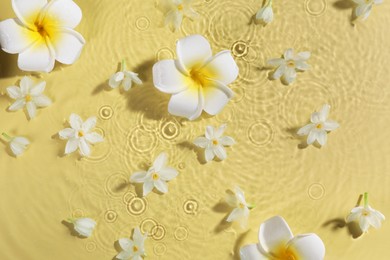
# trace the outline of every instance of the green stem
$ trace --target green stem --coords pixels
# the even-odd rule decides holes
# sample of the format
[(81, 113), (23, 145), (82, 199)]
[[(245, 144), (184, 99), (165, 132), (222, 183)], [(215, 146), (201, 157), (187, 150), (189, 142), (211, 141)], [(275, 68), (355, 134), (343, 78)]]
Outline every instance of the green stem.
[(12, 137), (11, 137), (7, 134), (3, 132), (2, 135), (7, 142), (10, 142), (12, 139)]
[(368, 192), (365, 192), (364, 195), (364, 207), (368, 207)]
[(251, 210), (255, 208), (257, 206), (253, 204), (248, 204), (247, 206), (249, 210)]
[(73, 224), (74, 223), (74, 219), (72, 218), (68, 218), (67, 220), (68, 222)]
[(269, 0), (267, 4), (265, 5), (271, 7), (273, 2), (273, 0)]
[(122, 59), (121, 66), (121, 70), (124, 71), (126, 70), (126, 64), (125, 59)]

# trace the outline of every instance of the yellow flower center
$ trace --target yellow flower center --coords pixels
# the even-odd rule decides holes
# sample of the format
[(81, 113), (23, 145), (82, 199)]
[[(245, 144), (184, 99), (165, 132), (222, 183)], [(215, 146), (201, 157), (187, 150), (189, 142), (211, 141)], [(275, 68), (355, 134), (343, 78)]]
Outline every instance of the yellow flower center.
[(58, 29), (57, 28), (61, 26), (61, 24), (56, 17), (52, 16), (48, 14), (36, 13), (35, 13), (26, 19), (27, 21), (31, 21), (33, 28), (31, 28), (29, 36), (32, 40), (36, 41), (35, 40), (39, 39), (45, 42), (46, 42), (49, 38), (51, 43), (55, 42), (59, 38), (60, 34)]
[(238, 205), (240, 209), (244, 209), (245, 207), (246, 206), (242, 203), (238, 203), (240, 204)]
[(278, 259), (283, 260), (297, 260), (299, 259), (295, 253), (290, 250), (284, 250), (284, 252), (282, 253)]
[(46, 29), (45, 28), (45, 24), (41, 23), (38, 21), (37, 21), (33, 24), (36, 26), (36, 30), (41, 36), (42, 37), (44, 38), (49, 36), (49, 35)]
[(177, 7), (178, 10), (181, 11), (185, 8), (184, 7), (182, 4), (179, 4)]
[(138, 252), (138, 250), (139, 250), (137, 246), (133, 246), (133, 252)]
[(205, 86), (206, 81), (206, 77), (205, 76), (202, 72), (201, 70), (196, 69), (192, 69), (190, 72), (190, 76), (193, 81), (194, 82), (198, 85), (203, 86), (201, 87)]
[(362, 215), (366, 217), (370, 215), (370, 212), (366, 210), (363, 210)]
[(212, 141), (213, 145), (218, 145), (218, 140), (215, 139)]
[(157, 173), (153, 173), (152, 178), (155, 182), (156, 181), (159, 179), (159, 175)]
[(287, 63), (287, 66), (291, 68), (295, 68), (295, 62), (293, 60), (289, 60)]
[(323, 128), (323, 124), (321, 123), (320, 123), (316, 125), (317, 130), (318, 129), (322, 129)]
[(79, 131), (78, 134), (79, 137), (83, 137), (85, 135), (83, 131)]
[(31, 95), (27, 94), (25, 97), (25, 101), (28, 102), (32, 101), (32, 99)]

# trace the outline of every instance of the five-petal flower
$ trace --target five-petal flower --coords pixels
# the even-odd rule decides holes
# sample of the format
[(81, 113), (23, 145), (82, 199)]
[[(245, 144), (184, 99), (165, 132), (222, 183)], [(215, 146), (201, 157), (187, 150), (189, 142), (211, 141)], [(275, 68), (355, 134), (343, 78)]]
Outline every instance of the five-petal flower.
[(259, 230), (259, 243), (245, 246), (240, 251), (241, 260), (289, 259), (300, 260), (322, 260), (325, 255), (325, 247), (321, 239), (314, 233), (298, 235), (294, 237), (286, 221), (281, 216), (275, 216), (262, 223)]
[(89, 218), (80, 218), (76, 219), (71, 219), (68, 221), (74, 225), (74, 230), (80, 235), (86, 237), (90, 237), (96, 225), (96, 223), (93, 219)]
[(174, 115), (185, 117), (191, 120), (198, 118), (204, 109), (209, 115), (214, 115), (218, 114), (233, 96), (233, 92), (227, 85), (231, 83), (237, 78), (239, 70), (230, 52), (231, 51), (222, 51), (212, 58), (212, 51), (209, 43), (202, 35), (192, 35), (178, 41), (176, 50), (178, 58), (177, 60), (162, 60), (155, 64), (153, 68), (153, 78), (155, 87), (165, 93), (172, 94), (168, 107), (168, 111)]
[(367, 19), (371, 12), (373, 6), (376, 5), (383, 3), (383, 0), (353, 0), (357, 5), (355, 9), (355, 14), (356, 18), (360, 18), (363, 20)]
[(226, 202), (233, 208), (234, 208), (229, 215), (226, 220), (228, 222), (238, 221), (244, 229), (245, 225), (246, 226), (250, 211), (253, 207), (253, 206), (247, 204), (244, 193), (237, 185), (234, 189), (234, 193), (233, 194), (229, 194), (226, 198)]
[(147, 195), (155, 188), (163, 193), (167, 193), (168, 191), (167, 181), (170, 181), (175, 178), (178, 174), (177, 170), (171, 167), (165, 166), (167, 165), (168, 157), (166, 153), (161, 153), (155, 160), (152, 167), (150, 167), (148, 171), (136, 172), (130, 177), (130, 181), (134, 183), (143, 183), (143, 196)]
[(14, 111), (22, 109), (24, 107), (26, 107), (28, 115), (30, 119), (34, 118), (36, 115), (36, 111), (37, 107), (46, 107), (51, 104), (51, 100), (47, 96), (43, 95), (45, 89), (46, 83), (45, 81), (39, 82), (41, 83), (35, 84), (30, 78), (25, 76), (22, 79), (20, 83), (20, 87), (15, 86), (11, 86), (7, 88), (8, 95), (12, 98), (16, 100), (9, 108), (10, 111)]
[(286, 84), (291, 84), (295, 79), (297, 75), (297, 71), (305, 71), (309, 69), (309, 66), (306, 61), (311, 57), (311, 53), (307, 51), (305, 52), (301, 52), (295, 55), (293, 49), (289, 47), (284, 53), (283, 58), (277, 58), (268, 60), (268, 64), (273, 67), (277, 68), (273, 74), (273, 78), (276, 79), (282, 78), (282, 81)]
[(235, 144), (235, 140), (231, 137), (227, 136), (222, 136), (227, 126), (228, 125), (224, 124), (217, 129), (211, 126), (206, 127), (205, 137), (199, 137), (194, 140), (194, 144), (199, 147), (205, 149), (205, 156), (206, 162), (212, 161), (216, 155), (221, 161), (227, 158), (227, 154), (224, 146), (230, 146)]
[(99, 134), (95, 132), (91, 132), (95, 126), (97, 121), (97, 117), (92, 117), (88, 118), (84, 123), (81, 118), (81, 117), (75, 114), (71, 114), (69, 121), (71, 128), (67, 128), (60, 131), (59, 135), (61, 139), (68, 139), (65, 149), (65, 154), (69, 154), (79, 149), (81, 156), (89, 156), (91, 152), (90, 148), (90, 144), (94, 144), (104, 141), (103, 137)]
[(133, 72), (129, 71), (126, 70), (126, 64), (124, 60), (122, 62), (121, 71), (118, 72), (111, 76), (110, 80), (109, 81), (109, 86), (112, 88), (116, 88), (122, 85), (125, 91), (128, 91), (132, 86), (133, 82), (136, 84), (140, 85), (142, 84), (142, 80), (138, 77), (138, 74)]
[(4, 136), (5, 141), (9, 143), (9, 146), (13, 154), (17, 157), (23, 154), (30, 144), (30, 142), (27, 138), (18, 136), (16, 137), (12, 137), (5, 133), (2, 133), (3, 138)]
[(318, 143), (322, 146), (326, 144), (327, 138), (327, 132), (332, 131), (338, 128), (340, 126), (337, 122), (327, 119), (331, 105), (325, 104), (322, 108), (320, 112), (314, 112), (311, 116), (311, 123), (299, 129), (297, 133), (298, 135), (303, 136), (308, 135), (307, 140), (307, 144), (309, 145), (313, 143), (317, 140)]
[(144, 244), (146, 239), (147, 239), (147, 234), (142, 234), (139, 227), (136, 227), (134, 230), (133, 239), (123, 238), (119, 239), (118, 241), (120, 246), (122, 250), (116, 257), (117, 259), (124, 260), (132, 259), (133, 260), (141, 260), (144, 255), (145, 257), (145, 248)]
[(0, 42), (3, 50), (8, 53), (15, 54), (19, 54), (18, 61), (18, 65), (21, 70), (28, 71), (37, 71), (48, 72), (52, 71), (56, 60), (64, 64), (73, 64), (78, 58), (85, 42), (84, 38), (77, 32), (73, 30), (79, 23), (82, 17), (82, 13), (79, 7), (71, 0), (52, 0), (49, 2), (46, 0), (12, 0), (12, 6), (17, 18), (4, 20), (0, 24)]
[(193, 0), (160, 0), (159, 7), (161, 10), (165, 15), (165, 25), (167, 26), (171, 26), (174, 30), (178, 30), (180, 27), (182, 23), (184, 17), (190, 18), (191, 19), (195, 19), (199, 16), (197, 12), (196, 13), (192, 7), (192, 4)]

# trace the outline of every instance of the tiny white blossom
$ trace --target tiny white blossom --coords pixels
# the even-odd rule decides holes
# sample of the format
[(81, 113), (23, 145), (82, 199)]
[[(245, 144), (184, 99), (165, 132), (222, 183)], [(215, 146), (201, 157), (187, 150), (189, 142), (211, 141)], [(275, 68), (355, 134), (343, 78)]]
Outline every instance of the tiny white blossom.
[(133, 260), (140, 260), (146, 255), (145, 252), (145, 247), (144, 243), (147, 238), (147, 234), (142, 234), (139, 227), (136, 227), (134, 230), (133, 239), (123, 238), (119, 239), (118, 241), (120, 246), (122, 250), (116, 257), (117, 259), (124, 260), (132, 259)]
[(262, 22), (263, 24), (267, 24), (273, 21), (274, 13), (273, 14), (272, 4), (272, 0), (270, 0), (257, 12), (256, 16), (256, 20)]
[(356, 18), (360, 18), (363, 20), (367, 19), (371, 12), (374, 5), (377, 5), (383, 3), (383, 0), (353, 0), (357, 5), (357, 6), (355, 9), (355, 14)]
[(70, 220), (68, 221), (74, 225), (74, 230), (80, 235), (86, 237), (90, 237), (96, 225), (96, 223), (93, 219), (89, 218), (79, 218), (74, 220)]
[(120, 71), (111, 76), (110, 80), (109, 81), (109, 86), (112, 88), (116, 88), (122, 85), (125, 91), (127, 91), (131, 88), (133, 83), (137, 84), (138, 85), (142, 85), (142, 81), (138, 76), (138, 74), (130, 71), (127, 71), (125, 62), (123, 59), (122, 63), (122, 67)]
[(30, 144), (30, 142), (27, 138), (18, 136), (19, 137), (12, 137), (5, 133), (1, 133), (4, 138), (9, 144), (9, 146), (13, 154), (17, 157), (23, 154)]
[(229, 215), (226, 220), (228, 222), (238, 221), (244, 229), (246, 226), (250, 211), (253, 207), (253, 206), (247, 204), (244, 193), (238, 186), (236, 186), (233, 194), (229, 194), (226, 198), (226, 202), (233, 208), (234, 208)]
[(205, 158), (207, 162), (212, 161), (216, 155), (220, 160), (224, 160), (228, 157), (224, 146), (230, 146), (235, 144), (235, 140), (231, 137), (227, 136), (222, 136), (227, 126), (228, 125), (224, 124), (217, 129), (211, 126), (206, 127), (205, 137), (199, 137), (194, 140), (194, 144), (197, 146), (205, 149)]
[(46, 107), (51, 104), (51, 100), (46, 96), (43, 93), (45, 89), (46, 83), (45, 81), (35, 84), (33, 80), (25, 75), (20, 82), (20, 87), (15, 86), (11, 86), (7, 88), (7, 93), (12, 99), (16, 100), (9, 108), (10, 111), (16, 111), (26, 107), (29, 119), (33, 119), (36, 115), (36, 111), (37, 107)]
[(166, 166), (168, 158), (166, 153), (161, 153), (155, 160), (152, 167), (150, 167), (148, 171), (136, 172), (131, 176), (130, 181), (134, 183), (143, 183), (143, 196), (147, 195), (155, 188), (163, 193), (167, 193), (168, 191), (167, 181), (170, 181), (175, 178), (178, 174), (177, 170), (171, 167)]
[(165, 15), (165, 25), (167, 26), (171, 26), (174, 31), (179, 29), (182, 23), (184, 17), (186, 17), (192, 19), (196, 19), (199, 15), (192, 7), (193, 0), (160, 0), (159, 3), (159, 7), (161, 10)]
[(311, 123), (299, 129), (297, 133), (298, 135), (303, 136), (308, 135), (307, 140), (307, 144), (310, 145), (316, 141), (322, 146), (326, 145), (327, 139), (327, 132), (332, 131), (338, 128), (340, 126), (337, 122), (327, 119), (331, 105), (325, 104), (322, 108), (320, 112), (314, 112), (311, 116)]

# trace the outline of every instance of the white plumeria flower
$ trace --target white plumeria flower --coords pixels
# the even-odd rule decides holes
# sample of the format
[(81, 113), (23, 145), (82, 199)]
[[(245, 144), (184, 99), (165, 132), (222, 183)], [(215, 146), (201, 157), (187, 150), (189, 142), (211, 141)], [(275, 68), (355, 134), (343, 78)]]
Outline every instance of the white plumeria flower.
[(352, 0), (358, 5), (355, 9), (355, 15), (357, 18), (361, 18), (363, 20), (367, 19), (371, 12), (373, 6), (376, 5), (383, 3), (383, 0)]
[(235, 140), (231, 137), (227, 136), (222, 136), (227, 126), (228, 125), (224, 124), (217, 129), (211, 126), (206, 127), (205, 137), (199, 137), (194, 140), (194, 144), (199, 147), (205, 149), (205, 158), (207, 162), (212, 161), (216, 155), (220, 160), (224, 160), (228, 157), (224, 146), (230, 146), (235, 144)]
[(60, 131), (59, 134), (60, 138), (68, 140), (65, 149), (65, 154), (69, 154), (79, 149), (81, 156), (89, 156), (91, 152), (90, 144), (95, 144), (104, 141), (103, 137), (99, 134), (95, 132), (91, 132), (95, 126), (97, 121), (97, 117), (92, 117), (88, 118), (84, 123), (81, 118), (81, 117), (77, 115), (72, 113), (70, 117), (69, 121), (71, 128), (67, 128)]
[(314, 233), (298, 235), (294, 237), (286, 221), (281, 216), (275, 216), (262, 223), (260, 227), (258, 236), (259, 238), (259, 243), (248, 245), (240, 249), (240, 254), (241, 260), (264, 260), (268, 259), (271, 260), (275, 259), (302, 260), (320, 260), (324, 259), (325, 253), (325, 247), (321, 239)]
[(274, 13), (273, 14), (272, 4), (272, 0), (269, 0), (266, 5), (261, 8), (257, 13), (256, 16), (256, 20), (257, 20), (265, 24), (267, 24), (273, 21)]
[(381, 227), (381, 222), (385, 220), (385, 216), (380, 212), (376, 210), (369, 206), (368, 201), (368, 193), (364, 193), (364, 206), (359, 206), (352, 209), (346, 220), (348, 224), (349, 223), (354, 221), (358, 221), (360, 227), (363, 232), (367, 232), (370, 226), (372, 226), (377, 229)]
[(41, 83), (36, 84), (30, 78), (25, 76), (22, 79), (20, 83), (20, 87), (15, 86), (11, 86), (7, 88), (8, 95), (12, 98), (16, 100), (9, 108), (10, 111), (16, 111), (26, 107), (28, 115), (30, 119), (34, 118), (36, 115), (36, 111), (37, 107), (46, 107), (51, 104), (51, 100), (47, 96), (43, 95), (46, 85), (45, 81), (39, 82)]
[(230, 206), (234, 208), (225, 221), (229, 222), (238, 221), (244, 229), (246, 226), (249, 215), (250, 209), (254, 209), (254, 206), (250, 205), (246, 202), (244, 193), (237, 185), (234, 190), (234, 194), (229, 194), (226, 199), (226, 201), (229, 205)]
[(217, 115), (234, 95), (233, 91), (227, 86), (237, 78), (239, 70), (230, 52), (231, 51), (222, 51), (212, 58), (212, 51), (209, 43), (202, 35), (194, 35), (178, 40), (176, 49), (178, 60), (162, 60), (155, 64), (153, 68), (153, 78), (155, 87), (165, 93), (172, 94), (168, 107), (169, 114), (185, 117), (191, 120), (198, 118), (204, 109), (210, 115)]
[(180, 27), (182, 23), (184, 17), (186, 17), (191, 19), (195, 19), (200, 15), (193, 10), (192, 5), (193, 0), (160, 0), (160, 4), (159, 5), (162, 11), (164, 12), (165, 16), (165, 26), (172, 26), (173, 30), (178, 30)]
[(132, 259), (133, 260), (142, 260), (143, 256), (145, 256), (145, 248), (144, 244), (146, 239), (147, 239), (147, 234), (142, 234), (139, 227), (138, 227), (134, 229), (133, 239), (123, 238), (119, 239), (119, 244), (122, 250), (116, 257), (117, 259), (124, 260)]
[(93, 219), (89, 218), (80, 218), (76, 219), (69, 219), (68, 221), (74, 225), (74, 230), (80, 235), (86, 237), (90, 237), (96, 225), (96, 223)]
[(310, 67), (306, 61), (311, 57), (311, 53), (307, 51), (305, 52), (301, 52), (295, 55), (293, 49), (289, 47), (284, 53), (283, 58), (277, 58), (268, 60), (268, 64), (272, 66), (277, 68), (273, 74), (273, 78), (276, 79), (282, 78), (283, 82), (287, 84), (291, 84), (295, 80), (297, 75), (297, 71), (307, 71)]
[(147, 195), (155, 188), (163, 193), (167, 193), (168, 191), (167, 181), (170, 181), (175, 178), (178, 174), (177, 170), (171, 167), (166, 166), (168, 159), (167, 153), (161, 153), (155, 160), (152, 167), (148, 171), (136, 172), (131, 176), (130, 181), (134, 183), (143, 183), (143, 196)]
[(21, 70), (28, 71), (37, 71), (48, 72), (52, 71), (56, 60), (64, 64), (73, 64), (78, 58), (85, 42), (84, 38), (77, 32), (73, 30), (79, 23), (82, 17), (82, 13), (79, 7), (71, 0), (53, 0), (49, 2), (46, 0), (12, 0), (12, 6), (17, 18), (4, 20), (0, 24), (0, 42), (3, 50), (8, 53), (15, 54), (19, 54), (18, 61), (18, 65)]
[(299, 129), (297, 133), (298, 135), (303, 136), (308, 135), (307, 140), (307, 144), (310, 145), (316, 141), (322, 146), (326, 145), (327, 139), (327, 132), (332, 131), (338, 128), (340, 126), (337, 122), (327, 119), (329, 114), (330, 109), (330, 105), (325, 104), (319, 112), (314, 112), (311, 116), (311, 123)]
[(30, 144), (30, 142), (27, 138), (23, 137), (11, 137), (7, 134), (6, 133), (2, 133), (2, 135), (9, 144), (9, 146), (13, 154), (17, 157), (23, 154)]
[(122, 85), (125, 91), (128, 91), (132, 86), (133, 81), (136, 84), (140, 85), (142, 84), (142, 80), (138, 77), (138, 74), (130, 71), (126, 71), (126, 64), (124, 60), (122, 62), (121, 71), (118, 72), (111, 76), (110, 80), (109, 81), (109, 86), (112, 88), (116, 88)]

